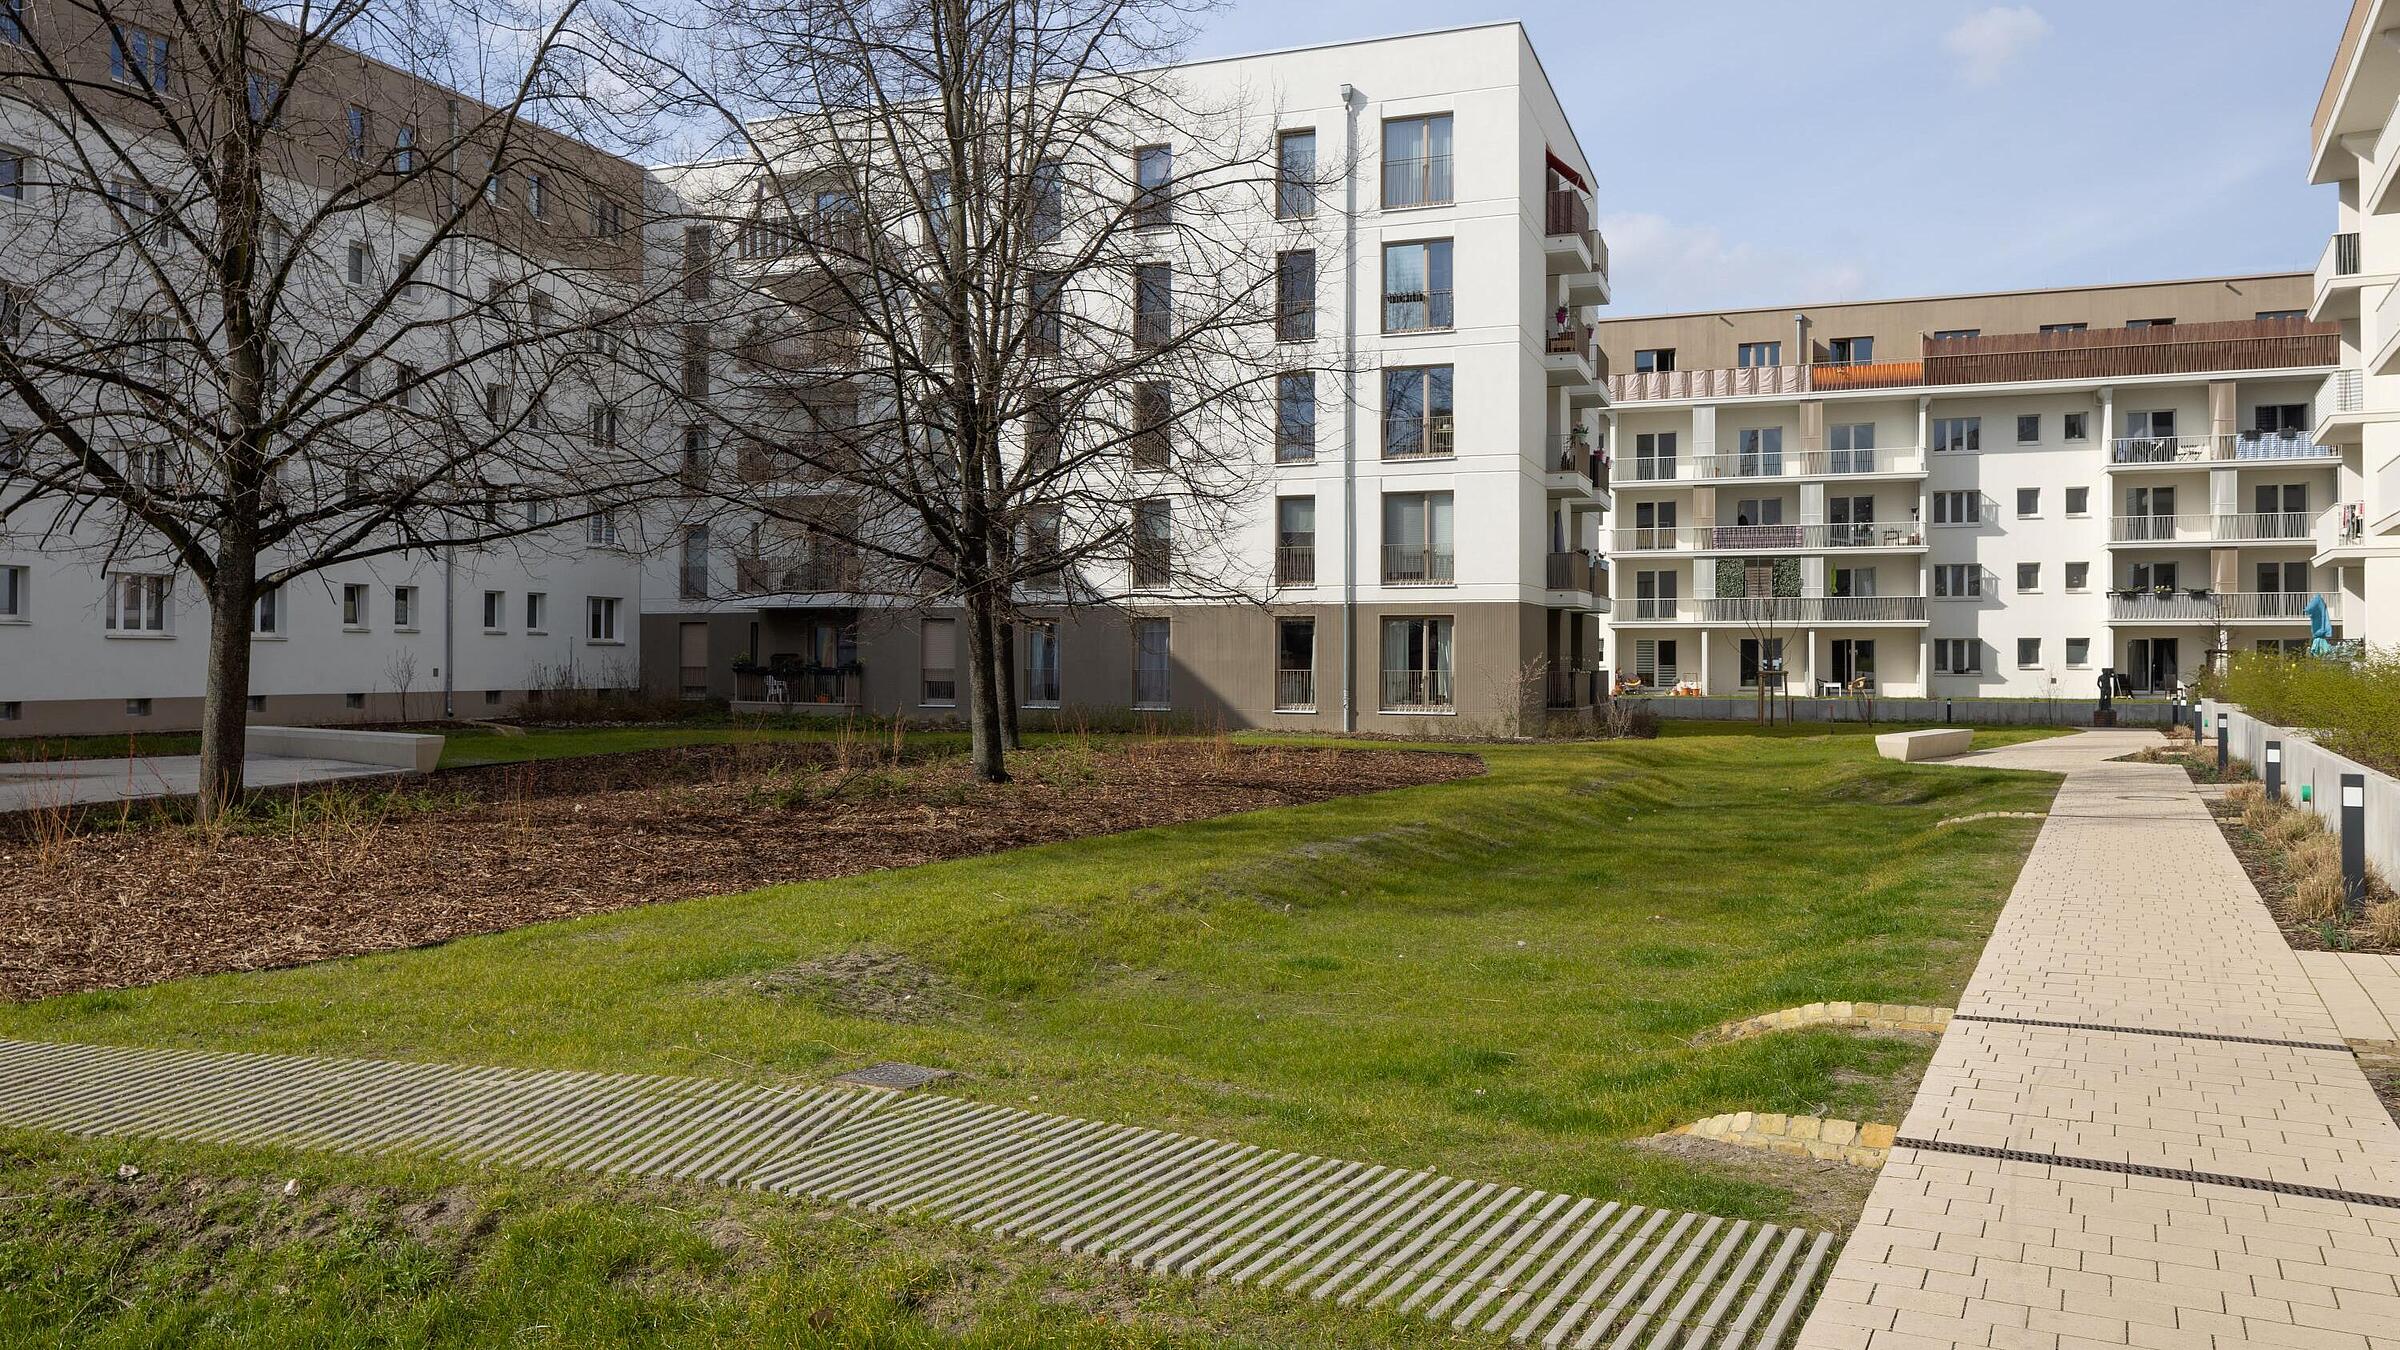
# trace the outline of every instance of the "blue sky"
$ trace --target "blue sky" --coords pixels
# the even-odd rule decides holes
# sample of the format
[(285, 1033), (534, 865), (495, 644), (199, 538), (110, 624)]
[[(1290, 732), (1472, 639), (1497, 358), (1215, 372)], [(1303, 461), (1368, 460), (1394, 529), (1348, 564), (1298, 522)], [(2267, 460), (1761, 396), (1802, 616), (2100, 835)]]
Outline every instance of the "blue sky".
[(2304, 182), (2309, 120), (2349, 7), (2346, 0), (1877, 0), (1825, 5), (1786, 0), (1526, 0), (1521, 4), (1415, 0), (1236, 0), (1209, 18), (1192, 55), (1215, 55), (1513, 18), (1523, 19), (1596, 170), (1599, 206), (1612, 249), (1617, 314), (2310, 268), (2333, 224), (2333, 190)]

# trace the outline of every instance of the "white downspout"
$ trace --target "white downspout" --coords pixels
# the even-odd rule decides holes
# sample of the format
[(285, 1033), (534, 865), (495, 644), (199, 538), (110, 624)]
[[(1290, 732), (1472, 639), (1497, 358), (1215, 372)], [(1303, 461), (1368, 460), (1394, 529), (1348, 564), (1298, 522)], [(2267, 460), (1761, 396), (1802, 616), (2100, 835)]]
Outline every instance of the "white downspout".
[(1357, 273), (1358, 158), (1357, 153), (1359, 99), (1353, 86), (1344, 82), (1340, 91), (1346, 115), (1344, 245), (1344, 280), (1347, 292), (1343, 309), (1343, 491), (1341, 651), (1342, 690), (1341, 731), (1357, 731), (1357, 540), (1358, 516), (1356, 494), (1356, 347), (1359, 292)]

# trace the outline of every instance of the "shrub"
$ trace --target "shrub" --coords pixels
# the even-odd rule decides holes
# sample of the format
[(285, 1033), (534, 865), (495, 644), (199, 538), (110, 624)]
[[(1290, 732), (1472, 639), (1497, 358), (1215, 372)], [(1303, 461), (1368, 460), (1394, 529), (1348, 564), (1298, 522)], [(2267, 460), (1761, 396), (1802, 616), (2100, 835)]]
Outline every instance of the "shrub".
[(2321, 820), (2313, 811), (2293, 810), (2285, 813), (2270, 826), (2269, 834), (2274, 840), (2287, 846), (2296, 845), (2314, 835), (2322, 834), (2324, 828)]
[(2389, 948), (2400, 947), (2400, 899), (2371, 905), (2366, 912), (2366, 928), (2376, 944)]
[(2303, 877), (2329, 875), (2339, 880), (2341, 873), (2340, 846), (2338, 838), (2328, 833), (2319, 832), (2305, 838), (2291, 848), (2288, 856), (2290, 868), (2294, 875)]
[(2302, 922), (2323, 924), (2339, 922), (2345, 914), (2343, 885), (2337, 870), (2332, 876), (2314, 874), (2302, 879), (2287, 907), (2290, 917)]
[(2211, 690), (2268, 723), (2312, 732), (2330, 750), (2385, 771), (2400, 771), (2400, 649), (2372, 650), (2352, 661), (2254, 652), (2234, 654), (2226, 672), (2209, 680)]

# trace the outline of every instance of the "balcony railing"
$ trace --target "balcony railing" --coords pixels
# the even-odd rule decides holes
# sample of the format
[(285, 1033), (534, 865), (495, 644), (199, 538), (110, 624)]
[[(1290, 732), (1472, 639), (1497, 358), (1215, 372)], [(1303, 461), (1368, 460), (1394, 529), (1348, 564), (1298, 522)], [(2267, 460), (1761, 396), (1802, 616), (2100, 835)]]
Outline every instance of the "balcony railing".
[(2138, 621), (2203, 623), (2216, 621), (2217, 609), (2212, 597), (2204, 591), (2198, 594), (2177, 590), (2168, 592), (2136, 591), (2112, 593), (2109, 600), (2111, 622), (2131, 622)]
[(1383, 207), (1398, 208), (1448, 204), (1453, 200), (1452, 157), (1446, 155), (1388, 159), (1383, 162)]
[(2306, 512), (2233, 513), (2117, 516), (2111, 520), (2111, 541), (2115, 543), (2216, 542), (2269, 542), (2310, 540), (2316, 517)]
[(1381, 680), (1382, 707), (1388, 710), (1414, 711), (1445, 710), (1454, 706), (1452, 672), (1447, 670), (1384, 671)]
[(1681, 462), (1674, 456), (1643, 456), (1628, 460), (1617, 460), (1617, 468), (1625, 481), (1634, 482), (1669, 481), (1677, 478)]
[(1626, 621), (1636, 623), (1701, 623), (1846, 624), (1921, 623), (1927, 620), (1926, 597), (1919, 595), (1866, 596), (1830, 596), (1807, 592), (1797, 596), (1762, 597), (1634, 598), (1626, 601)]
[(1313, 543), (1302, 545), (1279, 545), (1276, 550), (1276, 585), (1289, 587), (1314, 586), (1316, 578), (1316, 556)]
[(1597, 672), (1581, 665), (1552, 665), (1546, 673), (1546, 706), (1555, 709), (1568, 709), (1592, 706), (1597, 700)]
[(1276, 671), (1275, 706), (1276, 711), (1313, 711), (1316, 706), (1314, 671), (1309, 669), (1289, 670)]
[(1413, 417), (1390, 417), (1385, 419), (1382, 458), (1389, 459), (1445, 457), (1454, 455), (1454, 414), (1434, 413)]
[(1587, 439), (1571, 435), (1550, 437), (1547, 472), (1573, 475), (1584, 479), (1597, 488), (1608, 480), (1605, 462), (1597, 460)]
[(1698, 602), (1679, 597), (1637, 597), (1628, 599), (1626, 613), (1630, 621), (1667, 623), (1699, 617)]
[(1584, 551), (1550, 552), (1546, 558), (1546, 585), (1549, 590), (1591, 593), (1602, 593), (1602, 575), (1599, 561)]
[(741, 701), (785, 705), (858, 705), (864, 676), (857, 664), (843, 667), (794, 666), (735, 672), (736, 698)]
[(1386, 293), (1383, 299), (1384, 331), (1390, 333), (1446, 330), (1454, 327), (1453, 292), (1448, 289), (1427, 291)]
[[(2320, 416), (2331, 414), (2355, 414), (2364, 411), (2363, 371), (2355, 369), (2343, 369), (2328, 376), (2319, 393), (2317, 409)], [(2395, 125), (2400, 125), (2400, 119), (2394, 119)]]
[(2332, 254), (2331, 274), (2339, 276), (2359, 275), (2362, 271), (2362, 256), (2359, 233), (2354, 232), (2335, 233), (2328, 246)]
[(1792, 524), (1718, 526), (1701, 530), (1698, 546), (1702, 551), (1717, 551), (1900, 548), (1921, 546), (1925, 541), (1921, 528), (1915, 524), (1860, 522), (1810, 523)]
[(754, 595), (775, 594), (854, 594), (864, 590), (864, 560), (855, 554), (827, 554), (792, 563), (752, 556), (736, 556), (735, 583), (737, 593)]
[(1545, 219), (1545, 234), (1554, 237), (1588, 233), (1591, 229), (1591, 209), (1582, 192), (1572, 187), (1552, 187), (1546, 194)]
[[(2312, 592), (2221, 592), (2174, 590), (2166, 592), (2130, 590), (2110, 593), (2111, 622), (2187, 622), (2191, 623), (2305, 621)], [(2326, 596), (2329, 617), (2338, 618), (2338, 597)]]
[(2314, 546), (2319, 552), (2362, 543), (2365, 523), (2363, 502), (2336, 503), (2317, 516), (2313, 529)]
[(1384, 546), (1383, 582), (1387, 585), (1406, 586), (1454, 585), (1454, 555), (1451, 550), (1404, 544)]
[(1682, 551), (1696, 548), (1699, 530), (1695, 527), (1669, 525), (1624, 527), (1612, 530), (1613, 550), (1618, 552)]
[(1554, 324), (1545, 346), (1545, 354), (1578, 356), (1588, 363), (1595, 362), (1595, 331), (1592, 326), (1578, 321), (1571, 321), (1563, 326)]
[(1665, 462), (1670, 468), (1680, 468), (1682, 477), (1691, 480), (1726, 479), (1775, 479), (1799, 477), (1831, 477), (1879, 473), (1904, 473), (1921, 471), (1922, 453), (1913, 447), (1799, 451), (1737, 452), (1690, 456), (1677, 465), (1672, 461)]

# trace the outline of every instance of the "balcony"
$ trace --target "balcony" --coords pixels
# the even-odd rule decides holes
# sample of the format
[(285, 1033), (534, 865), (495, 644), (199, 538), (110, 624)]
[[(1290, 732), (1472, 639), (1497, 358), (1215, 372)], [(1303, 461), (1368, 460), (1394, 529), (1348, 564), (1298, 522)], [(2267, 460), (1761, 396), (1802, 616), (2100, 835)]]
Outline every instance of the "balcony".
[(2337, 322), (2359, 317), (2361, 310), (2360, 291), (2369, 281), (2363, 274), (2360, 238), (2356, 232), (2332, 235), (2314, 270), (2312, 296), (2308, 319), (2318, 322)]
[(1581, 551), (1550, 552), (1546, 557), (1546, 588), (1553, 592), (1577, 593), (1587, 596), (1606, 594), (1605, 572), (1599, 560), (1589, 553)]
[(2362, 349), (2373, 354), (2366, 363), (2365, 370), (2369, 375), (2384, 376), (2400, 373), (2400, 281), (2388, 286), (2376, 306), (2371, 331), (2362, 332)]
[(2336, 504), (2318, 515), (2312, 525), (2312, 538), (2317, 563), (2323, 565), (2336, 551), (2363, 550), (2365, 543), (2365, 519), (2363, 502), (2351, 501)]
[(1617, 462), (1621, 472), (1630, 466), (1632, 477), (1626, 481), (1686, 481), (1691, 482), (1866, 477), (1916, 477), (1926, 473), (1923, 451), (1910, 447), (1694, 455), (1670, 459), (1656, 457)]
[(1609, 377), (1612, 403), (1799, 397), (1826, 393), (2054, 381), (2098, 382), (2128, 376), (2191, 374), (2333, 366), (2339, 359), (2339, 326), (2288, 319), (2251, 320), (2151, 328), (1924, 339), (1921, 359), (1851, 363), (1634, 373)]
[(1923, 548), (1926, 543), (1921, 528), (1913, 523), (1884, 525), (1871, 522), (1800, 523), (1794, 524), (1719, 525), (1698, 530), (1697, 549), (1704, 552), (1755, 552)]
[(864, 560), (854, 553), (834, 552), (804, 558), (796, 563), (750, 555), (735, 557), (735, 586), (737, 593), (751, 595), (857, 594), (864, 591)]
[(2202, 467), (2213, 464), (2321, 461), (2329, 465), (2340, 463), (2340, 449), (2318, 442), (2314, 437), (2298, 433), (2248, 433), (2217, 435), (2118, 438), (2111, 443), (2110, 467), (2115, 468)]
[(1579, 434), (1549, 437), (1545, 469), (1546, 487), (1550, 493), (1575, 495), (1602, 492), (1607, 489), (1609, 468), (1606, 457), (1595, 455), (1587, 438)]
[(1549, 273), (1562, 277), (1566, 292), (1564, 298), (1571, 306), (1605, 303), (1608, 297), (1605, 250), (1593, 225), (1590, 200), (1582, 190), (1563, 183), (1555, 183), (1546, 191), (1544, 206), (1544, 248)]
[(1555, 324), (1545, 343), (1544, 360), (1549, 384), (1589, 392), (1587, 397), (1571, 397), (1571, 403), (1597, 402), (1601, 375), (1604, 369), (1597, 345), (1595, 329), (1587, 323), (1571, 320), (1563, 325)]
[(2132, 515), (2111, 517), (2111, 544), (2202, 545), (2216, 543), (2258, 542), (2263, 543), (2303, 542), (2311, 540), (2316, 518), (2305, 512), (2204, 513)]
[(1445, 586), (1455, 584), (1454, 554), (1450, 549), (1407, 544), (1384, 546), (1382, 580), (1386, 586)]
[[(2109, 593), (2109, 622), (2124, 624), (2156, 623), (2160, 624), (2287, 623), (2308, 621), (2306, 610), (2313, 592), (2221, 592), (2180, 590), (2158, 591), (2126, 590)], [(2328, 617), (2338, 618), (2338, 596), (2327, 596)]]
[(1316, 555), (1312, 542), (1307, 544), (1288, 544), (1278, 546), (1275, 553), (1275, 577), (1278, 587), (1313, 587), (1316, 581)]
[(1921, 625), (1928, 622), (1925, 595), (1861, 596), (1829, 596), (1806, 591), (1802, 595), (1765, 597), (1635, 598), (1627, 601), (1625, 623), (1646, 624), (1772, 625)]
[(2332, 372), (2321, 387), (2315, 402), (2316, 422), (2314, 439), (2322, 443), (2333, 443), (2347, 436), (2354, 436), (2365, 420), (2364, 372), (2355, 368)]
[(780, 664), (765, 668), (735, 669), (736, 704), (756, 705), (746, 710), (793, 710), (804, 706), (846, 709), (859, 705), (863, 686), (863, 669), (855, 663), (838, 667)]
[(1546, 672), (1546, 706), (1551, 709), (1572, 709), (1592, 706), (1598, 702), (1598, 673), (1588, 667), (1577, 665), (1553, 665)]

